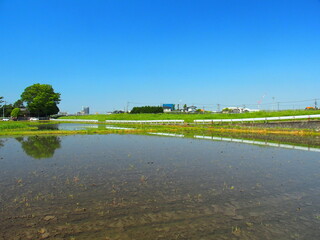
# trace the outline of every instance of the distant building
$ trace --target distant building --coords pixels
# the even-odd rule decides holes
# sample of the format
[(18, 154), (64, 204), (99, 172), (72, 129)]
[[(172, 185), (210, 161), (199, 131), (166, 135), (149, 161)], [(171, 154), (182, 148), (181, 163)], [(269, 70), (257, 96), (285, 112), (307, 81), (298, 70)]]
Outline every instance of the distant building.
[(197, 108), (196, 106), (189, 106), (187, 107), (186, 107), (185, 111), (188, 112), (196, 112)]
[(68, 115), (68, 112), (61, 112), (61, 111), (57, 114), (60, 115)]
[(83, 107), (83, 110), (82, 110), (84, 114), (85, 115), (89, 115), (89, 107)]
[(124, 112), (126, 111), (121, 110), (116, 110), (111, 113), (116, 114), (126, 113)]
[(162, 108), (163, 106), (163, 111), (166, 112), (170, 112), (175, 110), (175, 104), (163, 104)]
[(240, 107), (229, 107), (222, 110), (225, 113), (238, 113), (253, 112), (257, 112), (261, 110), (256, 109), (252, 109)]
[(82, 111), (78, 112), (77, 111), (77, 115), (89, 115), (89, 107), (84, 107), (83, 106)]
[(27, 120), (30, 115), (30, 113), (28, 109), (24, 107), (23, 107), (19, 109), (21, 110), (20, 111), (19, 115), (17, 119), (20, 120)]

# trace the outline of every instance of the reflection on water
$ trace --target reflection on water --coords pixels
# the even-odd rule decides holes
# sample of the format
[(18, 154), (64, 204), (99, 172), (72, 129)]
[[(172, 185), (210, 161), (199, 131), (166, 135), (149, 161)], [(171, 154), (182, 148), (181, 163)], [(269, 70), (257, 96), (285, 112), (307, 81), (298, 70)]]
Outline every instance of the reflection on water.
[(49, 158), (53, 157), (55, 150), (61, 147), (60, 142), (61, 142), (59, 137), (55, 136), (31, 136), (29, 137), (19, 137), (15, 139), (22, 144), (21, 145), (21, 146), (25, 153), (30, 156), (36, 159)]
[(291, 149), (301, 150), (305, 151), (309, 151), (320, 152), (320, 148), (305, 147), (287, 144), (276, 143), (272, 142), (268, 142), (264, 141), (265, 142), (259, 141), (251, 140), (232, 138), (220, 137), (208, 136), (198, 135), (194, 135), (194, 138), (201, 139), (209, 140), (220, 141), (234, 142), (241, 143), (258, 145), (267, 146), (284, 148)]
[(96, 124), (90, 124), (72, 123), (61, 123), (59, 124), (42, 124), (37, 126), (38, 128), (38, 130), (74, 130), (72, 131), (79, 130), (83, 130), (89, 128), (97, 128), (100, 126)]
[(236, 143), (251, 144), (265, 146), (285, 148), (292, 149), (308, 151), (320, 152), (319, 139), (318, 137), (314, 137), (308, 138), (304, 136), (303, 137), (291, 136), (283, 138), (283, 136), (273, 136), (266, 139), (266, 136), (256, 135), (258, 134), (248, 136), (244, 136), (244, 138), (234, 137), (230, 136), (230, 134), (226, 135), (229, 137), (218, 136), (198, 135), (187, 134), (189, 135), (179, 134), (154, 132), (150, 132), (147, 134), (168, 137), (177, 137), (184, 138), (184, 137), (200, 139), (217, 141), (238, 142)]
[(107, 124), (106, 129), (110, 129), (123, 130), (131, 130), (135, 128), (130, 128), (124, 127), (112, 126), (108, 125)]
[(42, 125), (37, 125), (38, 130), (60, 130), (59, 125), (60, 124), (40, 124)]
[(60, 137), (60, 148), (50, 160), (32, 161), (32, 155), (27, 155), (20, 147), (21, 143), (29, 139), (7, 139), (0, 151), (1, 164), (0, 181), (1, 190), (0, 195), (0, 239), (116, 239), (120, 240), (139, 239), (301, 239), (318, 239), (320, 219), (320, 153), (278, 148), (264, 147), (234, 142), (208, 141), (186, 138), (167, 138), (155, 136), (113, 135), (77, 135)]
[(186, 137), (182, 134), (178, 134), (166, 133), (155, 133), (151, 132), (148, 134), (161, 136), (176, 137)]
[(38, 128), (38, 130), (67, 130), (72, 131), (90, 129), (99, 129), (97, 128), (104, 129), (109, 129), (126, 130), (133, 129), (135, 128), (130, 128), (114, 126), (110, 125), (100, 124), (93, 124), (73, 123), (60, 123), (58, 124), (42, 124), (37, 126)]

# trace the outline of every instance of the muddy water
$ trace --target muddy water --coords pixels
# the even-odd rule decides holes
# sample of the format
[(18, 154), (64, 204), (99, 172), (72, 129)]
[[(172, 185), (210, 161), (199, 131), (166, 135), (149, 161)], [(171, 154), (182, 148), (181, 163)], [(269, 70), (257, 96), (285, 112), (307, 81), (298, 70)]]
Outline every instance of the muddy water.
[(320, 239), (320, 153), (313, 152), (256, 146), (242, 143), (150, 136), (116, 135), (61, 136), (59, 137), (32, 137), (0, 139), (0, 239), (170, 239)]

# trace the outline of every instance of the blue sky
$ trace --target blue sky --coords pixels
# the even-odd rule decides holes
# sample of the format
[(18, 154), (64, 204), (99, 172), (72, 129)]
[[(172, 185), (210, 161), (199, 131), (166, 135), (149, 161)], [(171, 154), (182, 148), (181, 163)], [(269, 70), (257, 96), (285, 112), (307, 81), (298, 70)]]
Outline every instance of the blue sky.
[(0, 0), (0, 96), (4, 96), (5, 100), (12, 103), (18, 99), (25, 88), (35, 83), (51, 84), (55, 90), (61, 94), (60, 110), (73, 113), (81, 110), (82, 106), (89, 106), (91, 111), (100, 113), (125, 108), (130, 101), (129, 108), (139, 105), (157, 105), (161, 103), (192, 104), (214, 110), (219, 102), (223, 106), (245, 105), (255, 108), (258, 101), (262, 100), (262, 108), (264, 103), (293, 101), (320, 98), (320, 0), (314, 0), (139, 0), (37, 0)]

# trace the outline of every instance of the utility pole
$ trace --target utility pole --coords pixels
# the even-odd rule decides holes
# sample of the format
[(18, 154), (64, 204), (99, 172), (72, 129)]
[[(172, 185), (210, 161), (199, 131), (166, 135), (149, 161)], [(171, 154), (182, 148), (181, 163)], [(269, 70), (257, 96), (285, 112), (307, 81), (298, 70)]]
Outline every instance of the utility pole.
[(279, 112), (279, 102), (277, 102), (278, 110)]
[(217, 104), (217, 111), (220, 112), (220, 104)]
[(275, 97), (272, 97), (273, 101), (272, 108), (273, 112), (275, 109)]
[(317, 99), (315, 99), (315, 109), (317, 109)]

